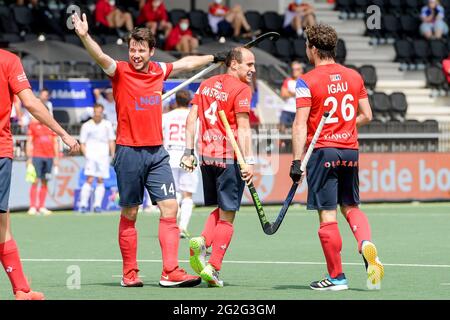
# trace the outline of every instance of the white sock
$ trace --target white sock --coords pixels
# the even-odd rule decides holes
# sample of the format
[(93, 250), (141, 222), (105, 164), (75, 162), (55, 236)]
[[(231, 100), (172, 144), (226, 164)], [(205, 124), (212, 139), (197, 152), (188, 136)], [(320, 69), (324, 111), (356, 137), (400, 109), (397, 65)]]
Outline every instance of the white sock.
[(183, 230), (187, 230), (187, 227), (189, 223), (192, 214), (193, 208), (193, 200), (190, 198), (186, 198), (181, 201), (181, 211), (179, 224), (179, 228)]
[(94, 207), (101, 207), (102, 202), (105, 192), (105, 188), (103, 183), (100, 184), (98, 183), (95, 190), (95, 194)]
[(92, 187), (89, 183), (85, 182), (82, 187), (80, 195), (80, 207), (84, 207), (87, 208), (92, 189)]

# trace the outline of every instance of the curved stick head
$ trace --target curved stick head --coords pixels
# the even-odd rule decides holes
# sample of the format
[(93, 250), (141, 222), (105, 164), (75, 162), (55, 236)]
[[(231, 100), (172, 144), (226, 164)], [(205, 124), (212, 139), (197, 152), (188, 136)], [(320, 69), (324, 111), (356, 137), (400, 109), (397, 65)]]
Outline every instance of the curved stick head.
[(245, 48), (249, 49), (256, 46), (257, 45), (263, 41), (267, 39), (274, 41), (278, 40), (280, 36), (280, 34), (276, 32), (268, 32), (261, 35), (260, 36), (244, 45)]

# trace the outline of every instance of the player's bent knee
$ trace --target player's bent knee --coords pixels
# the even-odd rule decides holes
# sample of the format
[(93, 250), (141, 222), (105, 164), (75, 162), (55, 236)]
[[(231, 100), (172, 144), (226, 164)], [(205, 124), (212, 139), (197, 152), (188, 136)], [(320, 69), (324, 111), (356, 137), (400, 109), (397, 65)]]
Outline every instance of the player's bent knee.
[(160, 209), (162, 218), (176, 218), (178, 210), (178, 204), (176, 200), (177, 199), (169, 199), (157, 202), (158, 206)]
[(122, 215), (128, 219), (133, 221), (136, 220), (139, 207), (137, 206), (133, 207), (123, 207), (121, 211), (121, 215)]

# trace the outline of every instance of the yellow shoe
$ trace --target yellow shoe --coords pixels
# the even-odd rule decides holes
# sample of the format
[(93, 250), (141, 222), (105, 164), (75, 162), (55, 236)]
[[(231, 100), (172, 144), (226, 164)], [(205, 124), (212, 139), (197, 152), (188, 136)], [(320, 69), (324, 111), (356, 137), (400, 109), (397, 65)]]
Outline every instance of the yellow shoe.
[(377, 250), (374, 244), (369, 241), (364, 241), (362, 245), (362, 254), (366, 264), (367, 276), (368, 274), (367, 282), (367, 286), (369, 290), (377, 290), (381, 289), (381, 281), (384, 276), (384, 266), (380, 261), (377, 254)]

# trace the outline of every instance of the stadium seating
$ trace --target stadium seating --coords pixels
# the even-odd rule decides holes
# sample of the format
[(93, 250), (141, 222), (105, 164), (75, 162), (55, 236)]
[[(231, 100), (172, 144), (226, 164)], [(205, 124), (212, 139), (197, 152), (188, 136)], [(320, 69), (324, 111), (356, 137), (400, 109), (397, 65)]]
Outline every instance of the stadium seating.
[(380, 120), (384, 122), (388, 121), (390, 118), (391, 102), (388, 95), (386, 93), (382, 92), (374, 92), (373, 94), (369, 96), (369, 98), (373, 112), (373, 116), (375, 119)]
[(401, 92), (392, 92), (389, 97), (391, 105), (391, 108), (389, 112), (390, 114), (390, 118), (395, 120), (404, 121), (405, 119), (406, 114), (408, 106), (405, 94)]
[(260, 13), (256, 11), (247, 11), (246, 13), (245, 11), (245, 16), (253, 31), (254, 30), (258, 30), (262, 28), (262, 18)]
[(278, 32), (282, 31), (283, 17), (278, 14), (277, 12), (273, 11), (269, 11), (262, 14), (262, 26), (263, 30), (267, 32), (270, 31), (274, 31)]
[(56, 109), (54, 110), (53, 111), (53, 115), (54, 117), (58, 123), (66, 125), (70, 123), (70, 118), (69, 114), (66, 110)]
[(197, 35), (203, 37), (211, 36), (212, 32), (209, 25), (207, 15), (204, 11), (200, 10), (194, 10), (189, 12), (188, 16), (190, 21), (190, 26), (193, 32)]
[(377, 82), (377, 76), (375, 67), (371, 65), (363, 65), (357, 69), (363, 78), (366, 89), (373, 90), (375, 89)]
[(173, 9), (168, 12), (169, 17), (169, 21), (171, 22), (173, 26), (175, 26), (181, 18), (188, 15), (186, 11), (183, 9)]

